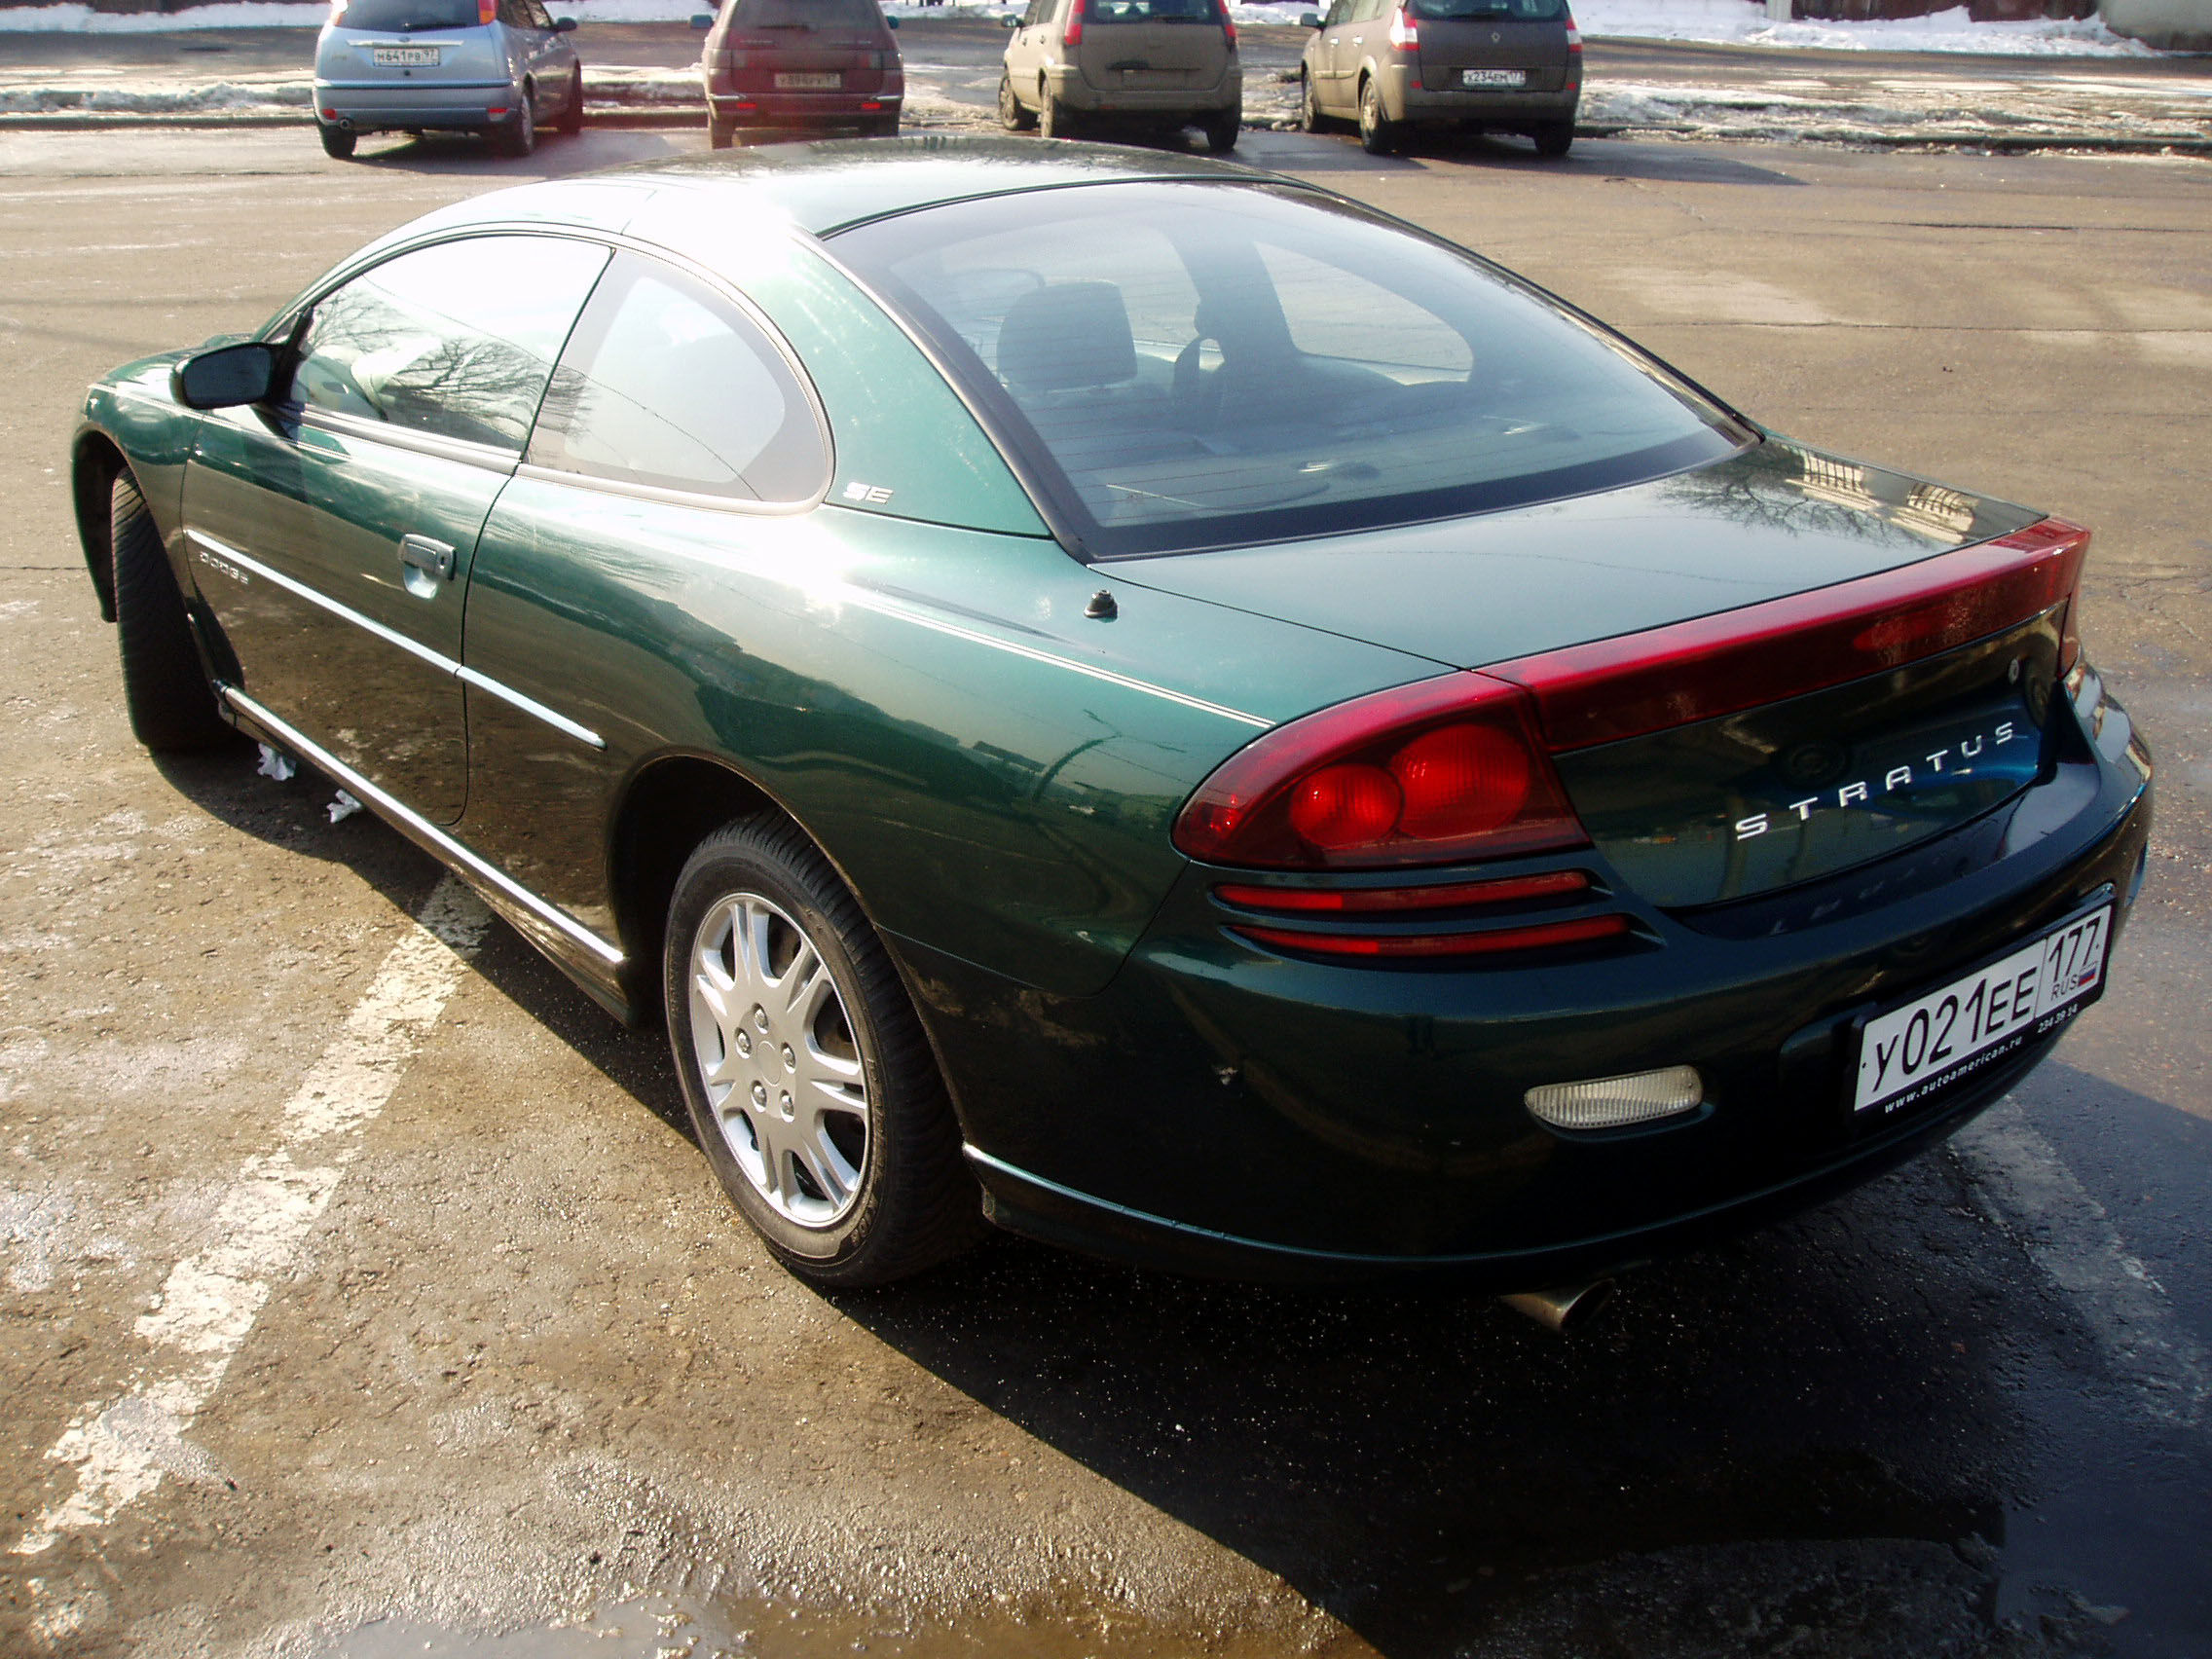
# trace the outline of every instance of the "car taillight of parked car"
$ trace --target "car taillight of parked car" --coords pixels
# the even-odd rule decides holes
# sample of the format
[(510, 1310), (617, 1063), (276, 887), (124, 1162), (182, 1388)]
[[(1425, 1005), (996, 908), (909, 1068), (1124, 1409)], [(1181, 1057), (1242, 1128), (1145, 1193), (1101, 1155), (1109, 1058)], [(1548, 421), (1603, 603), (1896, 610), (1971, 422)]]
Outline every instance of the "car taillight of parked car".
[(1080, 45), (1083, 37), (1083, 23), (1082, 9), (1078, 7), (1071, 10), (1065, 24), (1060, 44), (1065, 48), (1073, 48)]
[(1417, 20), (1409, 7), (1402, 7), (1393, 13), (1387, 35), (1388, 42), (1392, 49), (1405, 52), (1418, 52), (1419, 46)]

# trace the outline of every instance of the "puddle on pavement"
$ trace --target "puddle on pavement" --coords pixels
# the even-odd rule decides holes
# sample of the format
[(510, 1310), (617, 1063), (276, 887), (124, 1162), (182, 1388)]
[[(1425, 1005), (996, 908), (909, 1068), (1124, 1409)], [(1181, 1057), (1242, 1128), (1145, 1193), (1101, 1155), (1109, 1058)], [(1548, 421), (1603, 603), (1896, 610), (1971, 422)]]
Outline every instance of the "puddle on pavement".
[(1168, 1632), (1147, 1622), (1106, 1614), (1076, 1620), (1058, 1616), (1032, 1621), (996, 1611), (964, 1618), (954, 1625), (904, 1625), (883, 1614), (838, 1613), (764, 1604), (711, 1608), (669, 1596), (637, 1597), (576, 1617), (484, 1634), (395, 1618), (373, 1622), (312, 1651), (312, 1659), (846, 1659), (855, 1654), (890, 1659), (1280, 1659), (1293, 1649), (1301, 1659), (1376, 1659), (1373, 1647), (1342, 1629), (1314, 1643), (1285, 1642), (1279, 1630), (1266, 1637)]

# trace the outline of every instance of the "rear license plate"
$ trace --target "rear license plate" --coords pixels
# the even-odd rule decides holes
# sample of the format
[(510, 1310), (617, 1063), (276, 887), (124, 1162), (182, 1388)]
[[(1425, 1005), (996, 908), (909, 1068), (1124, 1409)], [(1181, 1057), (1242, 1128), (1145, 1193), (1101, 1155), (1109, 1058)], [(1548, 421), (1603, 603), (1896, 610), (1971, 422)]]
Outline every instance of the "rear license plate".
[(387, 67), (437, 66), (440, 61), (440, 49), (433, 47), (380, 47), (373, 49), (373, 61), (376, 66)]
[(1517, 69), (1466, 69), (1461, 72), (1462, 85), (1466, 87), (1501, 87), (1518, 88), (1526, 85), (1528, 71)]
[(2101, 993), (2113, 907), (2109, 903), (2075, 918), (2006, 958), (1870, 1020), (1862, 1029), (1853, 1105), (1855, 1122), (1877, 1121), (1919, 1104), (1950, 1082), (1994, 1063), (2059, 1025)]
[(774, 78), (775, 88), (780, 91), (838, 90), (841, 86), (842, 76), (835, 72), (777, 72)]

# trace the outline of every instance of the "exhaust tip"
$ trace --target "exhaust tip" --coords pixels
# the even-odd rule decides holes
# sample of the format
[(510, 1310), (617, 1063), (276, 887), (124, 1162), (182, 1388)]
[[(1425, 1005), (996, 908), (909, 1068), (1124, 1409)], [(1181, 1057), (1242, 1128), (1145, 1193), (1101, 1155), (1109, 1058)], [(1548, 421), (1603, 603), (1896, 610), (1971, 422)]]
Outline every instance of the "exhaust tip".
[(1588, 1283), (1508, 1294), (1498, 1300), (1559, 1335), (1570, 1335), (1587, 1324), (1612, 1300), (1616, 1287), (1613, 1278), (1602, 1278)]

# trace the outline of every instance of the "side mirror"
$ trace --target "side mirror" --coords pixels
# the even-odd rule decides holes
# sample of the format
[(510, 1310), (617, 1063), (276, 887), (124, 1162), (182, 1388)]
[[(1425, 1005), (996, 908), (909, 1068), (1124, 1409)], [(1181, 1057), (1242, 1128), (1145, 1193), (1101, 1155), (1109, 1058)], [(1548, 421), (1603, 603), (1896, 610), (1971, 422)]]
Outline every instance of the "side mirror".
[(197, 410), (210, 410), (265, 402), (275, 394), (284, 352), (282, 347), (263, 342), (252, 342), (197, 352), (171, 368), (171, 394), (178, 402)]
[(1006, 29), (1011, 30), (1019, 28), (1021, 24), (1020, 18), (1012, 15), (1008, 15), (1001, 18), (1002, 26)]
[(900, 26), (900, 18), (894, 15), (886, 15), (884, 19), (888, 28), (896, 31)]
[(1310, 29), (1320, 29), (1323, 25), (1323, 19), (1319, 14), (1312, 12), (1308, 12), (1300, 15), (1298, 21), (1298, 26)]
[(715, 14), (693, 14), (689, 18), (690, 26), (694, 29), (704, 31), (712, 29), (716, 21)]
[(575, 31), (578, 26), (578, 19), (571, 18), (557, 18), (554, 24), (556, 32), (567, 33)]

